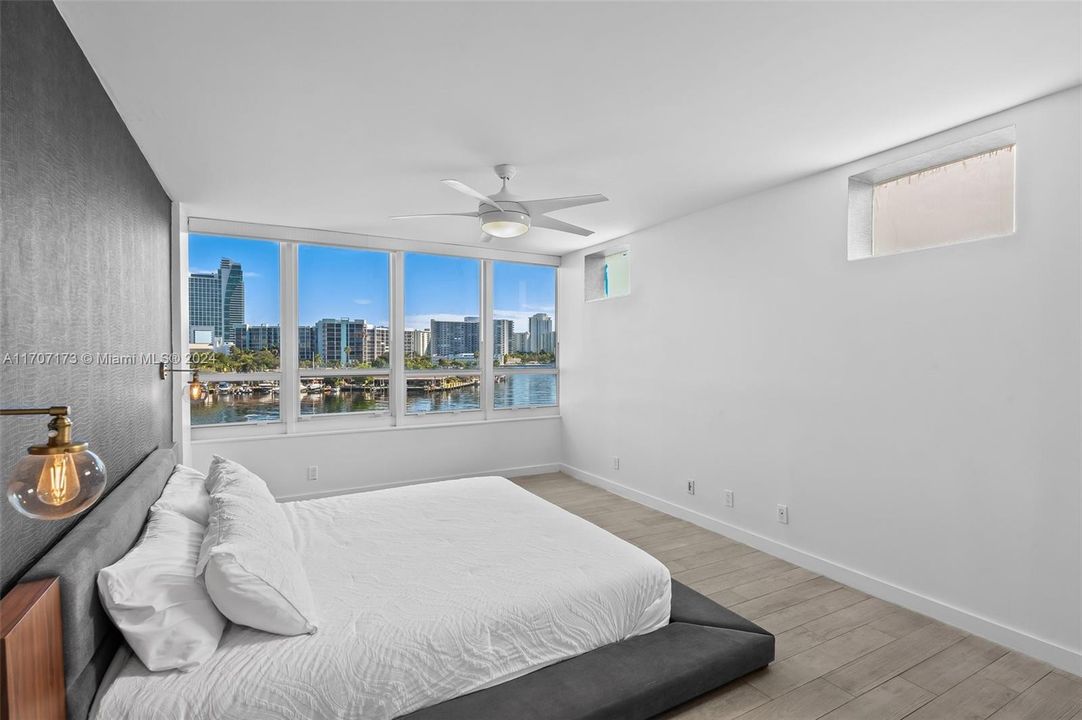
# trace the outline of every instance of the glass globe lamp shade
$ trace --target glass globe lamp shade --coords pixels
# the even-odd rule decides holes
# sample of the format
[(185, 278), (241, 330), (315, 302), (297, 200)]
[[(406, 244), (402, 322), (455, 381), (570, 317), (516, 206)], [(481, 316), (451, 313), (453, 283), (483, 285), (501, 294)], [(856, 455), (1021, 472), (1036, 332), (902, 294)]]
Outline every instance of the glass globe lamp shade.
[(192, 402), (198, 402), (202, 400), (205, 394), (205, 389), (202, 383), (197, 379), (193, 379), (189, 385), (188, 390), (189, 397)]
[(7, 495), (10, 502), (20, 513), (35, 519), (56, 520), (73, 516), (87, 509), (97, 501), (106, 487), (106, 475), (105, 466), (97, 455), (86, 449), (86, 444), (77, 442), (64, 447), (34, 446), (17, 464), (7, 486)]

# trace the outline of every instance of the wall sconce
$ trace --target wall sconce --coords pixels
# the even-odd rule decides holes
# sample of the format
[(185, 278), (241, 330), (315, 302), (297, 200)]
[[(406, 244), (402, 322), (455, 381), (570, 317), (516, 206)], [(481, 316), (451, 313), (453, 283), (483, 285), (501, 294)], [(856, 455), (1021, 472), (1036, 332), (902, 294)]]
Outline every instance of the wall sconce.
[(188, 389), (188, 394), (191, 401), (195, 402), (201, 400), (205, 394), (205, 388), (199, 378), (199, 370), (196, 368), (187, 369), (179, 368), (175, 369), (171, 368), (167, 368), (165, 362), (159, 363), (159, 375), (162, 380), (166, 379), (168, 373), (184, 373), (189, 372), (193, 374)]
[(12, 505), (21, 513), (35, 519), (58, 520), (79, 514), (95, 503), (103, 493), (106, 485), (106, 469), (99, 457), (88, 449), (88, 443), (71, 439), (70, 407), (66, 406), (54, 406), (45, 408), (0, 409), (1, 416), (50, 414), (52, 418), (48, 425), (48, 439), (45, 445), (34, 445), (28, 448), (28, 455), (20, 460), (8, 482), (6, 494)]

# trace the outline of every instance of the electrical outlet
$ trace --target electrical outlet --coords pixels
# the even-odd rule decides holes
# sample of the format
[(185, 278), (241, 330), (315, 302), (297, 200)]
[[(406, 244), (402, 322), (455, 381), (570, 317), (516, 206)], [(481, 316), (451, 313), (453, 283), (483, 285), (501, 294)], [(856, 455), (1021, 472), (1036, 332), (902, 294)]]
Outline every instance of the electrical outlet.
[(313, 465), (308, 467), (307, 474), (307, 479), (309, 482), (318, 480), (318, 465)]
[(695, 495), (695, 480), (692, 479), (687, 481), (687, 493), (691, 495)]
[(725, 507), (732, 508), (734, 507), (734, 494), (732, 490), (724, 490), (724, 501)]
[(620, 470), (620, 459), (617, 455), (612, 458), (612, 470)]
[(789, 513), (787, 505), (779, 504), (777, 507), (777, 521), (782, 524), (789, 524)]

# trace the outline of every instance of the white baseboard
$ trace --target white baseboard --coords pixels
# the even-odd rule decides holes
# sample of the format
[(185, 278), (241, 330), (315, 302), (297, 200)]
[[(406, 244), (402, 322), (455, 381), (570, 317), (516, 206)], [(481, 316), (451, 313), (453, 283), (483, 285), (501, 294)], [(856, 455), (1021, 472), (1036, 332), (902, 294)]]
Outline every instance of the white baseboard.
[(286, 502), (313, 499), (378, 490), (396, 487), (469, 477), (494, 476), (500, 476), (509, 478), (529, 475), (551, 473), (559, 471), (561, 466), (555, 463), (540, 465), (526, 466), (448, 475), (418, 479), (404, 480), (372, 485), (344, 488), (339, 488), (308, 493), (302, 493), (290, 495), (276, 496), (278, 502)]
[(690, 509), (572, 466), (562, 464), (559, 469), (572, 477), (657, 510), (726, 536), (872, 595), (987, 639), (1077, 675), (1082, 675), (1082, 653), (935, 599), (728, 523), (695, 510)]

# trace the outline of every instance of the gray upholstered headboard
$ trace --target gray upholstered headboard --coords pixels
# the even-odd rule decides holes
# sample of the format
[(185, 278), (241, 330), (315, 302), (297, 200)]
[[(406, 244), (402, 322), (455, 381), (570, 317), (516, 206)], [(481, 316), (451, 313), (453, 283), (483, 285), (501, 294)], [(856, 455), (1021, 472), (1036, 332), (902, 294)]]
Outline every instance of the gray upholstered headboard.
[(172, 449), (161, 449), (153, 452), (88, 513), (37, 563), (22, 577), (22, 581), (55, 576), (60, 578), (63, 630), (64, 664), (68, 720), (85, 720), (100, 682), (121, 640), (121, 636), (105, 613), (98, 600), (96, 577), (99, 570), (115, 562), (129, 550), (141, 534), (150, 507), (158, 498), (176, 463), (176, 455)]

